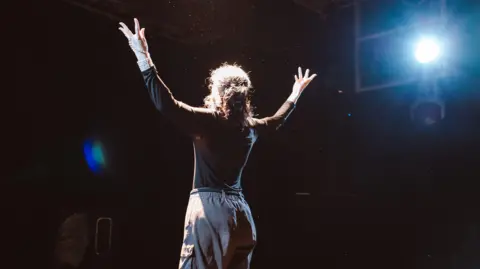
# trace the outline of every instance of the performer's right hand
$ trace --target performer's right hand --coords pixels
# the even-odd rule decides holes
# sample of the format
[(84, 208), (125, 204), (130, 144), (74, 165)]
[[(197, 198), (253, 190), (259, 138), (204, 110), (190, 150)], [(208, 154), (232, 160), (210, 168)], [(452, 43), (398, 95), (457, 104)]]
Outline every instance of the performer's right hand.
[(145, 36), (145, 28), (140, 29), (139, 21), (135, 18), (134, 20), (135, 26), (135, 34), (133, 34), (127, 26), (122, 22), (120, 22), (121, 28), (120, 26), (119, 30), (122, 31), (125, 36), (128, 40), (130, 47), (137, 57), (139, 61), (147, 59), (149, 57), (148, 52), (148, 45)]

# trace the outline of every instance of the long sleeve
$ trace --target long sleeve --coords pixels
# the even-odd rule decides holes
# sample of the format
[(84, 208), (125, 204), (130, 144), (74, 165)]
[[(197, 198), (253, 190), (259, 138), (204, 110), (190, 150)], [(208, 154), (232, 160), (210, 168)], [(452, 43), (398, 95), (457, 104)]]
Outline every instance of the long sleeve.
[(277, 111), (273, 116), (263, 118), (259, 119), (253, 119), (254, 121), (254, 127), (258, 130), (260, 134), (264, 132), (274, 131), (279, 129), (284, 123), (295, 107), (294, 103), (290, 101), (286, 101)]
[(210, 110), (205, 108), (193, 107), (175, 99), (169, 88), (164, 83), (160, 78), (155, 67), (151, 66), (150, 68), (142, 71), (142, 73), (149, 95), (157, 110), (161, 112), (164, 116), (182, 128), (190, 132), (199, 132), (203, 124), (206, 124), (206, 122), (213, 119), (216, 115)]

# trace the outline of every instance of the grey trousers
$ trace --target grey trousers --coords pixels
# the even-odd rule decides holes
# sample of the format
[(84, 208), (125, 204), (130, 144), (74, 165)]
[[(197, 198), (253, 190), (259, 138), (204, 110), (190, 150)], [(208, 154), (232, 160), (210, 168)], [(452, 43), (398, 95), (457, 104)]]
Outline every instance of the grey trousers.
[(249, 206), (241, 193), (231, 193), (207, 189), (193, 189), (190, 196), (185, 219), (184, 241), (182, 246), (179, 267), (181, 269), (249, 269), (253, 250), (256, 244), (256, 231), (252, 215)]

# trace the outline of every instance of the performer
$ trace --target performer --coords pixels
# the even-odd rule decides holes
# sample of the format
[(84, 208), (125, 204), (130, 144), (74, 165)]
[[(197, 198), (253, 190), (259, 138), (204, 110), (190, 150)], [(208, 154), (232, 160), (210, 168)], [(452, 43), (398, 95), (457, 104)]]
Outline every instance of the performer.
[(257, 138), (270, 131), (278, 129), (293, 110), (296, 103), (303, 91), (316, 75), (309, 76), (309, 69), (303, 74), (299, 67), (291, 95), (273, 116), (259, 119), (254, 117), (249, 95), (252, 85), (248, 75), (240, 66), (225, 64), (211, 72), (209, 88), (211, 92), (205, 99), (205, 108), (193, 107), (175, 99), (170, 90), (160, 78), (149, 54), (144, 28), (140, 28), (139, 21), (135, 19), (135, 34), (122, 22), (119, 29), (123, 32), (136, 56), (151, 99), (156, 107), (163, 115), (189, 134), (193, 139), (195, 160), (193, 183), (186, 214), (184, 236), (179, 268), (249, 268), (254, 247), (256, 243), (256, 231), (251, 211), (242, 193), (241, 182), (242, 171), (246, 164), (251, 150)]

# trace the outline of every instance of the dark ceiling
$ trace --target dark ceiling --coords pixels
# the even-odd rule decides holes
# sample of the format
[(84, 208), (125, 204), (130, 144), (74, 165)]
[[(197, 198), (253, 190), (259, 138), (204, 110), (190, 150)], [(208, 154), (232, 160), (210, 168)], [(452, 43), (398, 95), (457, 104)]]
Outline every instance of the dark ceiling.
[[(198, 45), (211, 43), (220, 39), (225, 40), (241, 40), (247, 42), (251, 41), (261, 46), (264, 42), (267, 47), (278, 42), (270, 37), (262, 38), (266, 32), (271, 31), (271, 26), (275, 25), (277, 30), (283, 29), (293, 18), (286, 17), (284, 12), (274, 12), (277, 10), (299, 6), (319, 16), (323, 16), (325, 11), (335, 6), (346, 6), (351, 0), (274, 0), (265, 1), (243, 0), (222, 1), (214, 0), (201, 1), (197, 0), (163, 0), (159, 1), (145, 0), (141, 1), (127, 0), (63, 0), (70, 3), (96, 13), (100, 13), (114, 20), (126, 20), (135, 16), (141, 19), (141, 23), (147, 26), (151, 35), (160, 35), (179, 42)], [(252, 34), (246, 29), (254, 29), (257, 34), (254, 38), (247, 36)], [(263, 21), (269, 21), (268, 26)], [(260, 19), (263, 23), (257, 23)]]

